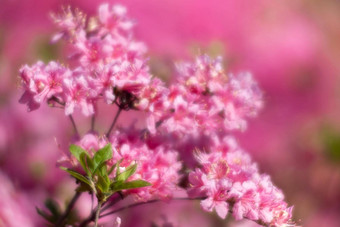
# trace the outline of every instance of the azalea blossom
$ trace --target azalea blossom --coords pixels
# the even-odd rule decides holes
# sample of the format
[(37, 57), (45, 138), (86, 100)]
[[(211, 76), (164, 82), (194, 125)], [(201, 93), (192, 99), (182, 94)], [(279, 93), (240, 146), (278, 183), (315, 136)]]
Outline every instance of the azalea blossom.
[[(79, 225), (83, 226), (94, 220), (97, 227), (99, 218), (119, 211), (120, 209), (103, 214), (101, 212), (109, 209), (127, 197), (132, 196), (136, 203), (131, 206), (173, 199), (192, 200), (199, 200), (203, 210), (210, 212), (215, 211), (220, 218), (225, 219), (230, 212), (236, 220), (247, 219), (266, 226), (283, 226), (292, 224), (292, 209), (284, 200), (284, 195), (271, 181), (269, 176), (259, 172), (257, 165), (239, 145), (233, 134), (235, 130), (246, 130), (248, 118), (255, 117), (263, 106), (262, 92), (251, 73), (247, 72), (236, 74), (229, 73), (224, 69), (222, 57), (212, 58), (207, 55), (198, 56), (192, 61), (177, 64), (177, 73), (174, 80), (169, 85), (150, 73), (144, 44), (134, 39), (133, 30), (134, 23), (127, 16), (125, 7), (118, 5), (101, 4), (96, 16), (87, 18), (81, 11), (66, 8), (62, 14), (54, 14), (53, 18), (60, 31), (52, 40), (64, 39), (70, 47), (70, 55), (67, 64), (57, 63), (53, 61), (46, 64), (40, 61), (32, 66), (23, 66), (20, 71), (24, 93), (20, 101), (28, 105), (29, 110), (36, 110), (43, 102), (47, 102), (50, 106), (63, 108), (65, 113), (69, 117), (77, 135), (77, 139), (64, 154), (59, 163), (63, 165), (62, 169), (66, 171), (80, 183), (76, 191), (75, 202), (83, 191), (87, 191), (97, 197), (97, 207), (91, 212), (91, 216)], [(95, 126), (96, 109), (100, 101), (111, 106), (115, 106), (118, 110), (105, 134), (99, 133)], [(138, 127), (133, 124), (129, 127), (114, 128), (120, 114), (131, 110), (139, 114), (144, 124)], [(90, 133), (80, 133), (72, 116), (78, 110), (86, 117), (92, 116)], [(57, 220), (57, 225), (65, 220), (72, 207)], [(201, 142), (203, 149), (195, 148), (195, 143), (184, 146), (194, 140)], [(178, 193), (186, 194), (190, 197), (174, 198)], [(195, 163), (189, 163), (187, 156), (195, 159)], [(121, 220), (118, 216), (115, 225), (120, 226)]]
[(225, 218), (230, 211), (236, 220), (240, 220), (245, 218), (271, 226), (285, 226), (291, 224), (292, 208), (288, 206), (281, 191), (272, 183), (269, 176), (264, 174), (260, 174), (257, 167), (243, 150), (235, 144), (235, 140), (231, 137), (226, 137), (221, 140), (216, 140), (217, 143), (209, 148), (209, 153), (199, 152), (196, 153), (196, 159), (201, 167), (190, 173), (189, 180), (191, 186), (187, 192), (192, 196), (207, 196), (207, 199), (201, 202), (202, 209), (210, 212), (214, 209), (221, 218)]

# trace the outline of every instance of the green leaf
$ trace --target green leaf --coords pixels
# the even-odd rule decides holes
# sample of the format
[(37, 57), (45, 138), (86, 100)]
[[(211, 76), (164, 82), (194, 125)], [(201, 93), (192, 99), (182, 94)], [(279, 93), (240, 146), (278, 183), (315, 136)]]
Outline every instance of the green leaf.
[(53, 223), (54, 219), (53, 221), (53, 217), (54, 216), (50, 215), (44, 211), (40, 209), (37, 207), (36, 208), (37, 213), (41, 216), (46, 220), (51, 223)]
[(73, 156), (77, 159), (88, 176), (92, 176), (91, 171), (93, 171), (93, 167), (94, 165), (92, 160), (87, 151), (76, 145), (72, 144), (69, 149)]
[(120, 164), (123, 160), (124, 159), (120, 159), (120, 161), (119, 159), (115, 165), (116, 171), (116, 175), (117, 177), (120, 173), (120, 169), (119, 168)]
[(107, 172), (109, 176), (111, 173), (112, 173), (116, 166), (116, 164), (115, 164), (114, 165), (113, 164)]
[(333, 126), (329, 125), (325, 125), (320, 131), (321, 135), (321, 142), (323, 146), (323, 150), (325, 155), (331, 162), (335, 164), (339, 164), (340, 162), (340, 131)]
[(89, 153), (84, 152), (80, 154), (80, 162), (84, 170), (87, 174), (87, 175), (91, 177), (92, 176), (93, 168), (94, 170), (94, 165), (93, 161), (89, 155), (87, 154)]
[(70, 151), (75, 158), (80, 162), (80, 155), (83, 153), (88, 153), (85, 150), (78, 146), (73, 144), (71, 144), (69, 148)]
[(153, 185), (152, 184), (146, 181), (142, 180), (133, 180), (135, 181), (125, 182), (124, 185), (125, 189), (129, 189), (138, 188), (145, 187)]
[(109, 191), (110, 185), (110, 181), (108, 177), (106, 178), (107, 177), (103, 177), (99, 175), (98, 177), (98, 181), (97, 181), (96, 185), (100, 190), (103, 193), (105, 193)]
[(77, 172), (66, 168), (64, 167), (59, 167), (63, 170), (67, 172), (72, 176), (82, 182), (89, 185), (90, 186), (91, 186), (91, 182), (84, 176)]
[(60, 215), (61, 214), (59, 205), (58, 204), (56, 201), (50, 198), (45, 201), (45, 205), (49, 210), (54, 217), (58, 218)]
[(150, 186), (152, 185), (148, 182), (143, 180), (133, 180), (135, 181), (125, 182), (115, 182), (111, 184), (110, 189), (113, 191), (118, 191), (128, 189), (140, 188), (143, 187)]
[(112, 148), (110, 143), (103, 148), (99, 150), (94, 154), (94, 158), (93, 158), (95, 169), (100, 165), (106, 161), (112, 158)]
[(128, 178), (134, 174), (137, 168), (137, 164), (133, 164), (126, 168), (126, 170), (118, 175), (117, 175), (115, 180), (118, 181), (120, 181), (125, 182)]
[(98, 170), (99, 172), (99, 173), (101, 176), (108, 175), (106, 163), (104, 162), (102, 163), (95, 168), (97, 169), (94, 169), (93, 174), (94, 176), (97, 172)]

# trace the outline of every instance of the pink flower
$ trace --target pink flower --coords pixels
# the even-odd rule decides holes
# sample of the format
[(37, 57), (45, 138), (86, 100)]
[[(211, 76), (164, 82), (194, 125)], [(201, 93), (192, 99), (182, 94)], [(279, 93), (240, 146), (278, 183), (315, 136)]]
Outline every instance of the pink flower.
[[(130, 190), (126, 190), (127, 195), (134, 195), (143, 200), (148, 200), (154, 198), (160, 198), (167, 199), (171, 198), (173, 193), (178, 190), (177, 185), (180, 178), (179, 170), (181, 169), (182, 165), (178, 160), (178, 153), (163, 146), (159, 146), (155, 148), (148, 147), (138, 136), (135, 131), (130, 131), (122, 132), (117, 131), (109, 140), (112, 144), (113, 159), (108, 161), (107, 165), (110, 167), (118, 161), (121, 161), (120, 168), (124, 169), (129, 166), (136, 163), (137, 167), (136, 173), (129, 178), (129, 180), (143, 180), (152, 184), (152, 186)], [(94, 155), (95, 151), (105, 146), (108, 142), (107, 137), (100, 137), (94, 134), (89, 133), (76, 143), (84, 149), (91, 155)], [(74, 166), (80, 165), (75, 159), (73, 157), (66, 159)], [(114, 172), (112, 176), (113, 178), (115, 173)]]
[(134, 25), (132, 21), (127, 18), (126, 15), (127, 10), (124, 6), (120, 5), (113, 5), (111, 8), (109, 4), (101, 4), (98, 9), (99, 20), (102, 25), (104, 29), (110, 32), (113, 30), (116, 32), (120, 32), (120, 33), (128, 31), (130, 31), (133, 26)]
[(85, 116), (88, 116), (94, 114), (94, 107), (93, 103), (95, 98), (96, 92), (92, 90), (94, 94), (91, 94), (91, 90), (89, 88), (89, 84), (82, 72), (74, 72), (72, 76), (73, 78), (68, 79), (68, 78), (63, 81), (64, 88), (65, 88), (64, 92), (65, 106), (65, 115), (69, 115), (73, 113), (76, 107), (80, 108)]
[(114, 227), (120, 227), (121, 225), (121, 218), (117, 216), (114, 222)]
[(159, 197), (165, 199), (171, 198), (174, 192), (179, 189), (176, 186), (179, 181), (180, 177), (179, 171), (182, 166), (178, 159), (178, 153), (163, 146), (159, 146), (154, 148), (150, 148), (140, 139), (140, 135), (136, 135), (134, 131), (127, 132), (117, 131), (110, 139), (117, 152), (113, 155), (115, 162), (123, 158), (122, 165), (126, 167), (133, 163), (137, 163), (137, 171), (131, 178), (131, 180), (136, 179), (142, 179), (152, 184), (152, 186), (131, 190), (127, 193), (135, 195), (140, 199), (144, 200), (148, 200), (152, 198)]
[(221, 199), (215, 199), (215, 197), (208, 197), (208, 198), (204, 200), (200, 203), (202, 207), (205, 211), (211, 212), (214, 208), (216, 211), (216, 212), (220, 218), (225, 219), (228, 213), (229, 207), (229, 205), (225, 200)]
[(202, 56), (197, 57), (195, 62), (191, 63), (185, 63), (178, 65), (178, 75), (177, 80), (169, 89), (170, 93), (167, 100), (166, 105), (163, 105), (163, 110), (158, 114), (153, 113), (156, 122), (160, 121), (163, 123), (159, 129), (167, 132), (186, 133), (194, 134), (200, 131), (212, 131), (221, 130), (226, 132), (237, 129), (242, 130), (246, 129), (247, 118), (254, 117), (262, 106), (262, 95), (256, 83), (248, 72), (236, 76), (225, 74), (222, 64), (222, 58), (212, 59), (205, 55)]
[(280, 226), (291, 223), (291, 210), (284, 201), (284, 197), (281, 191), (272, 184), (269, 177), (265, 175), (260, 175), (256, 166), (251, 160), (249, 156), (237, 146), (236, 141), (231, 137), (226, 137), (220, 140), (217, 136), (213, 136), (213, 142), (209, 149), (209, 153), (197, 153), (196, 158), (201, 167), (189, 174), (189, 181), (191, 186), (187, 192), (192, 196), (207, 196), (207, 199), (201, 202), (201, 205), (204, 210), (211, 212), (214, 208), (220, 217), (224, 219), (229, 209), (228, 203), (232, 203), (232, 213), (236, 220), (240, 220), (244, 218), (265, 223), (269, 225)]
[(43, 101), (45, 101), (55, 95), (60, 95), (63, 90), (62, 85), (62, 81), (63, 77), (69, 76), (69, 71), (57, 63), (52, 61), (47, 65), (39, 61), (34, 66), (30, 67), (26, 65), (20, 69), (20, 76), (21, 76), (24, 88), (26, 90), (20, 100), (21, 103), (27, 103), (28, 105), (29, 111), (31, 111), (38, 108)]
[[(30, 109), (35, 109), (44, 101), (64, 107), (66, 116), (72, 114), (78, 109), (86, 116), (94, 114), (98, 101), (103, 100), (108, 104), (116, 104), (119, 108), (118, 117), (121, 110), (135, 109), (146, 112), (146, 129), (142, 130), (132, 128), (118, 130), (109, 138), (99, 136), (93, 133), (87, 134), (76, 143), (93, 156), (96, 151), (110, 142), (112, 146), (113, 158), (104, 163), (110, 167), (117, 162), (121, 171), (136, 163), (137, 170), (128, 180), (140, 179), (149, 182), (151, 186), (122, 191), (125, 196), (134, 195), (138, 199), (146, 201), (155, 198), (170, 199), (176, 191), (181, 191), (179, 184), (182, 173), (182, 163), (178, 158), (192, 153), (193, 144), (179, 151), (178, 146), (194, 141), (202, 146), (205, 152), (197, 152), (194, 156), (198, 164), (196, 169), (189, 174), (189, 182), (188, 195), (204, 197), (200, 207), (211, 213), (214, 209), (223, 220), (230, 211), (237, 220), (245, 218), (273, 226), (280, 226), (290, 223), (291, 211), (284, 200), (282, 192), (274, 186), (268, 176), (260, 174), (257, 166), (246, 152), (239, 147), (235, 139), (230, 134), (235, 130), (245, 130), (248, 119), (257, 115), (263, 104), (261, 91), (250, 73), (241, 73), (235, 76), (224, 71), (222, 57), (214, 59), (204, 55), (197, 57), (194, 62), (179, 64), (177, 76), (174, 82), (167, 88), (163, 82), (151, 75), (144, 55), (146, 50), (144, 44), (135, 40), (132, 31), (133, 23), (126, 16), (126, 9), (118, 5), (111, 7), (106, 4), (99, 6), (98, 15), (87, 19), (80, 11), (68, 9), (60, 16), (53, 16), (61, 31), (54, 39), (65, 38), (69, 43), (72, 56), (69, 69), (51, 61), (47, 66), (39, 62), (31, 67), (24, 66), (21, 72), (25, 91), (21, 102), (27, 103)], [(76, 167), (79, 163), (69, 155), (64, 159)], [(116, 173), (114, 170), (109, 177), (114, 178)], [(112, 126), (107, 134), (110, 135)]]
[[(71, 115), (76, 109), (80, 109), (85, 116), (93, 115), (95, 111), (94, 107), (97, 101), (104, 98), (106, 102), (110, 104), (116, 101), (123, 108), (131, 108), (137, 105), (138, 98), (145, 99), (146, 97), (139, 97), (145, 88), (157, 84), (153, 81), (143, 56), (146, 50), (145, 45), (133, 39), (132, 27), (132, 23), (126, 16), (126, 10), (121, 6), (114, 6), (111, 11), (108, 4), (104, 4), (99, 9), (98, 16), (85, 21), (85, 15), (78, 10), (73, 11), (68, 7), (63, 14), (53, 16), (55, 22), (62, 31), (55, 38), (55, 40), (62, 37), (68, 40), (72, 51), (73, 51), (70, 63), (75, 67), (69, 69), (51, 61), (47, 66), (40, 62), (31, 67), (25, 66), (21, 69), (21, 75), (23, 82), (25, 92), (20, 101), (22, 103), (27, 103), (30, 110), (37, 109), (43, 101), (56, 102), (65, 106), (65, 115)], [(126, 101), (126, 96), (132, 97)], [(72, 59), (78, 60), (73, 64)]]
[(0, 190), (0, 209), (1, 225), (6, 226), (11, 226), (15, 227), (24, 226), (31, 227), (36, 226), (37, 222), (33, 219), (34, 213), (31, 208), (31, 203), (26, 196), (16, 189), (12, 183), (7, 177), (7, 176), (0, 172), (0, 179), (2, 183)]

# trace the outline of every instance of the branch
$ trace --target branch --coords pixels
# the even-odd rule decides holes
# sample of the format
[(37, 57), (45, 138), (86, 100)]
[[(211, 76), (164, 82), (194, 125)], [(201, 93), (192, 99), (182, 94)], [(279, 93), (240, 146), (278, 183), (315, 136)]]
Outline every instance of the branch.
[[(145, 202), (141, 202), (128, 205), (124, 207), (122, 207), (112, 211), (105, 214), (100, 215), (100, 218), (103, 217), (119, 212), (124, 210), (127, 209), (143, 205), (147, 204), (158, 203), (156, 202), (160, 202), (163, 200), (155, 199), (154, 200), (150, 200)], [(192, 198), (184, 197), (182, 198), (174, 198), (171, 200), (188, 200), (186, 201), (193, 200), (202, 200), (206, 199), (206, 197), (202, 197)]]
[(76, 193), (73, 197), (62, 216), (61, 216), (55, 226), (55, 227), (59, 227), (63, 226), (63, 223), (70, 213), (79, 197), (80, 197), (81, 193), (82, 192), (76, 192)]
[(95, 227), (99, 226), (98, 225), (98, 221), (101, 209), (103, 203), (101, 200), (98, 204), (96, 211), (95, 220)]
[(79, 132), (76, 125), (74, 120), (72, 116), (73, 115), (69, 115), (69, 118), (71, 122), (75, 132), (76, 136), (79, 137)]
[(107, 139), (110, 135), (111, 133), (111, 132), (115, 125), (120, 114), (122, 110), (123, 109), (119, 107), (119, 108), (110, 127), (107, 133), (106, 134)]
[[(88, 218), (87, 218), (79, 224), (79, 227), (85, 227), (88, 223), (92, 222), (95, 218), (97, 207), (94, 209), (92, 209), (91, 213)], [(107, 204), (102, 203), (104, 204), (103, 205), (101, 211), (102, 212), (103, 212), (121, 200), (121, 197), (119, 196), (115, 198)]]
[[(65, 106), (65, 102), (59, 100), (57, 97), (53, 96), (51, 98), (47, 100), (48, 103), (55, 102), (61, 105), (62, 108), (66, 107)], [(76, 125), (74, 120), (72, 116), (73, 115), (69, 115), (69, 118), (71, 122), (75, 132), (76, 136), (79, 137), (79, 132)], [(94, 126), (94, 123), (91, 124)]]
[(93, 114), (91, 118), (91, 131), (94, 131), (95, 125), (95, 114)]
[[(128, 205), (124, 207), (122, 207), (107, 213), (99, 215), (99, 218), (105, 217), (119, 212), (127, 209), (136, 207), (148, 204), (156, 203), (164, 200), (154, 199), (154, 200), (150, 200), (145, 202), (140, 202)], [(198, 197), (194, 198), (182, 197), (178, 197), (176, 198), (172, 198), (172, 200), (183, 201), (203, 200), (207, 198), (208, 197)], [(80, 227), (84, 227), (89, 223), (95, 220), (95, 212), (93, 211), (90, 217), (82, 222), (79, 226)], [(253, 221), (258, 224), (266, 227), (270, 227), (269, 226), (268, 224), (263, 222), (260, 220), (251, 220), (248, 218), (245, 217), (243, 218), (248, 220)], [(103, 207), (105, 208), (100, 211), (103, 211), (105, 210), (109, 207)], [(232, 209), (231, 210), (230, 208), (229, 213), (232, 213)]]

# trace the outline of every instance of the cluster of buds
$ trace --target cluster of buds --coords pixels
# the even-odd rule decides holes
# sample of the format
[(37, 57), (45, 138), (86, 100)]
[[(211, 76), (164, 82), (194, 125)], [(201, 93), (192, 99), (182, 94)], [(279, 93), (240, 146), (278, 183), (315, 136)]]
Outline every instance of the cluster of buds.
[[(288, 207), (280, 190), (275, 187), (268, 176), (260, 174), (256, 164), (252, 162), (249, 155), (238, 146), (236, 140), (230, 134), (235, 130), (245, 130), (248, 117), (254, 117), (263, 106), (262, 93), (249, 72), (236, 75), (228, 74), (224, 71), (222, 58), (213, 59), (206, 55), (200, 56), (193, 62), (178, 64), (177, 71), (174, 82), (168, 87), (159, 79), (151, 75), (144, 56), (146, 49), (144, 44), (134, 40), (132, 29), (134, 24), (126, 15), (126, 9), (119, 5), (111, 7), (106, 3), (99, 7), (98, 16), (88, 18), (80, 11), (67, 8), (62, 15), (53, 15), (54, 21), (61, 30), (52, 40), (67, 39), (72, 52), (67, 65), (54, 62), (46, 64), (39, 62), (31, 66), (23, 66), (20, 73), (25, 91), (19, 102), (27, 103), (29, 110), (35, 110), (44, 102), (64, 108), (66, 115), (70, 115), (78, 108), (85, 116), (94, 115), (98, 100), (104, 100), (107, 104), (116, 106), (119, 110), (107, 134), (100, 136), (92, 130), (70, 146), (70, 151), (63, 159), (64, 169), (79, 182), (78, 192), (89, 191), (97, 196), (98, 203), (95, 221), (99, 219), (100, 209), (116, 192), (123, 198), (133, 194), (137, 200), (171, 199), (176, 190), (186, 191), (190, 197), (201, 198), (201, 207), (208, 212), (214, 209), (221, 218), (225, 218), (230, 211), (237, 220), (245, 218), (267, 226), (291, 226), (292, 208)], [(175, 147), (181, 138), (197, 138), (201, 136), (209, 137), (209, 144), (202, 152), (192, 149), (187, 151), (196, 161), (196, 169), (192, 170), (186, 169), (182, 151)], [(146, 113), (146, 129), (117, 129), (111, 136), (111, 131), (121, 111), (127, 111), (133, 109)], [(179, 182), (188, 178), (189, 184), (184, 186)], [(58, 217), (58, 224), (65, 222), (62, 217)]]

